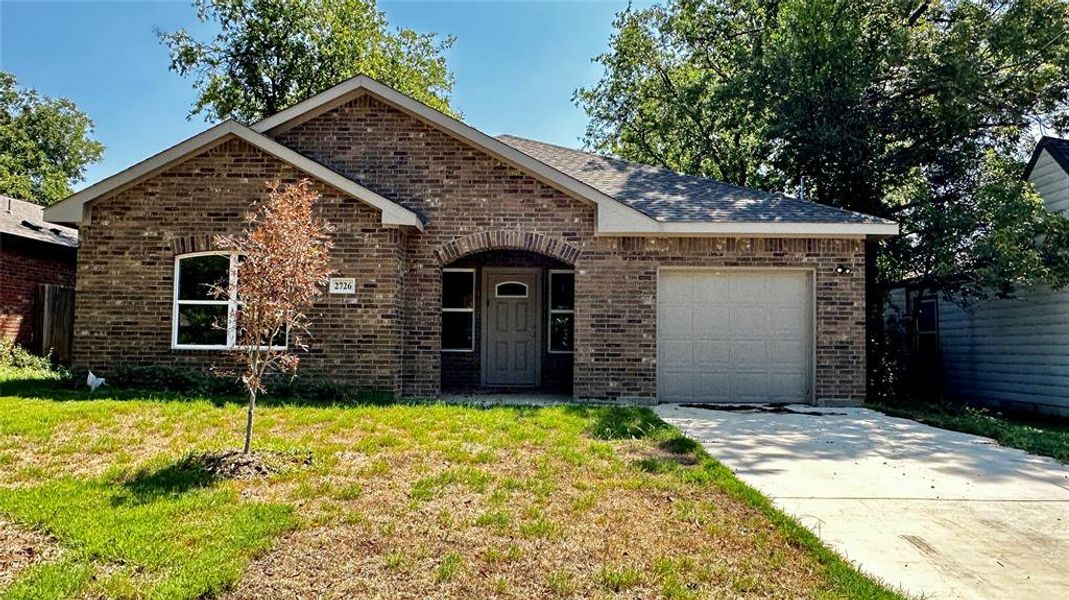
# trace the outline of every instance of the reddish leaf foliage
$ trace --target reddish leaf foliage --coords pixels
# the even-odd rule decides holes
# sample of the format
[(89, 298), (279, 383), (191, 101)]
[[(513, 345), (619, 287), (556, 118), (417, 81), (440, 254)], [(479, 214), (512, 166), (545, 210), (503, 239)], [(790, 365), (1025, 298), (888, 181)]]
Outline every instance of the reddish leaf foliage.
[(308, 310), (322, 294), (330, 276), (329, 257), (332, 246), (332, 225), (314, 215), (314, 207), (319, 198), (306, 178), (297, 183), (285, 186), (276, 181), (267, 183), (270, 192), (266, 200), (258, 204), (244, 231), (238, 236), (218, 236), (217, 243), (219, 247), (233, 251), (239, 256), (236, 289), (238, 301), (238, 347), (235, 351), (243, 358), (242, 380), (252, 394), (263, 391), (263, 378), (271, 372), (295, 372), (299, 359), (292, 351), (307, 348), (303, 340), (308, 328)]

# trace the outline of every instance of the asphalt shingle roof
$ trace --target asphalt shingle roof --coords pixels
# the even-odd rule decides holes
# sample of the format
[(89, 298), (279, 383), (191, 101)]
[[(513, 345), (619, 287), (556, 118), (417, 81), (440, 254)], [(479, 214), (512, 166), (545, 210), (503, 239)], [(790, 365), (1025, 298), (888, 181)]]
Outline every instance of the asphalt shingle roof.
[(70, 247), (78, 247), (78, 233), (75, 229), (46, 222), (43, 217), (43, 207), (29, 202), (0, 195), (0, 234), (10, 235)]
[(540, 161), (659, 221), (666, 222), (829, 223), (863, 224), (892, 222), (872, 216), (840, 209), (784, 195), (737, 186), (702, 177), (684, 175), (667, 169), (594, 154), (510, 135), (500, 135), (499, 140)]

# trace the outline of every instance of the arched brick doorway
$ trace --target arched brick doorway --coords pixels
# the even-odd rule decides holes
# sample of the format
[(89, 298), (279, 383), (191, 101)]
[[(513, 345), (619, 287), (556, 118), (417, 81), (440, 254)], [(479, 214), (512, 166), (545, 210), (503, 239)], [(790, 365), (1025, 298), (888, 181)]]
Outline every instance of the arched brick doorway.
[(434, 252), (442, 268), (441, 355), (441, 389), (444, 394), (481, 392), (498, 393), (511, 391), (571, 394), (574, 364), (574, 262), (579, 254), (579, 249), (559, 239), (527, 232), (500, 231), (479, 233), (445, 244)]

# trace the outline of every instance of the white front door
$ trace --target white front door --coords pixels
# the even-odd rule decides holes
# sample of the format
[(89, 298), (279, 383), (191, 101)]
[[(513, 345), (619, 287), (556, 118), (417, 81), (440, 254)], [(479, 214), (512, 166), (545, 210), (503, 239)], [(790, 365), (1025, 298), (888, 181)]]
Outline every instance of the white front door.
[(806, 271), (770, 270), (743, 271), (693, 269), (664, 270), (658, 273), (657, 304), (657, 376), (658, 397), (661, 402), (725, 403), (810, 402), (811, 296), (810, 274)]
[(483, 371), (484, 384), (491, 386), (535, 386), (539, 384), (541, 355), (540, 348), (541, 300), (540, 269), (527, 269), (485, 268), (484, 273), (484, 299), (483, 330), (484, 334)]

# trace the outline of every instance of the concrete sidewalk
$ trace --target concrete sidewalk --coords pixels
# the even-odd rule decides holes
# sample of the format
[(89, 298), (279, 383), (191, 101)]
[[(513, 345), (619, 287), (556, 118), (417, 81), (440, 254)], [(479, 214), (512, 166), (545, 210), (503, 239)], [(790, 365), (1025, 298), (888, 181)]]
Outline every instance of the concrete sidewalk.
[(654, 408), (661, 417), (704, 445), (707, 451), (736, 472), (740, 478), (772, 498), (777, 506), (793, 515), (860, 568), (907, 592), (932, 598), (1069, 598), (1069, 465), (1002, 446), (989, 439), (935, 428), (866, 409), (790, 407), (793, 412), (739, 412), (661, 405)]

